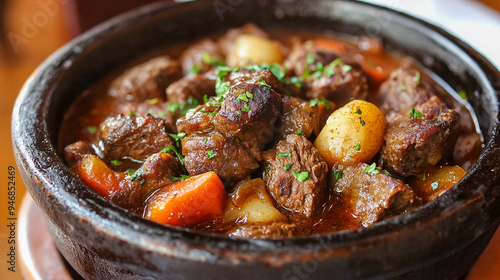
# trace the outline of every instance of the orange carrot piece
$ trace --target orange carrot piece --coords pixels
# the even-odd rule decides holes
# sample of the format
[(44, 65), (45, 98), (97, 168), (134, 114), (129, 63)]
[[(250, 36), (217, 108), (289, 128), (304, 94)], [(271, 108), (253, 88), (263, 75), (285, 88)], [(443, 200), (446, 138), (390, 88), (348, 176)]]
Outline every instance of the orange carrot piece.
[(203, 174), (191, 177), (162, 188), (153, 195), (148, 203), (145, 214), (145, 218), (159, 223), (181, 226), (187, 226), (212, 219), (218, 216), (222, 215), (225, 203), (226, 193), (223, 184), (215, 172), (208, 172)]
[(384, 71), (381, 66), (375, 65), (377, 64), (370, 63), (364, 62), (366, 63), (363, 63), (362, 67), (364, 71), (369, 77), (372, 82), (378, 85), (379, 85), (389, 78), (389, 74)]
[(313, 41), (315, 46), (317, 47), (324, 48), (340, 52), (341, 53), (345, 53), (346, 51), (345, 47), (339, 42), (335, 40), (331, 39), (317, 39)]
[(101, 159), (94, 155), (85, 155), (82, 159), (80, 163), (73, 168), (74, 172), (78, 175), (83, 182), (97, 193), (105, 198), (109, 200), (112, 197), (119, 194), (122, 190), (126, 181), (128, 175), (124, 173), (116, 172), (110, 169)]

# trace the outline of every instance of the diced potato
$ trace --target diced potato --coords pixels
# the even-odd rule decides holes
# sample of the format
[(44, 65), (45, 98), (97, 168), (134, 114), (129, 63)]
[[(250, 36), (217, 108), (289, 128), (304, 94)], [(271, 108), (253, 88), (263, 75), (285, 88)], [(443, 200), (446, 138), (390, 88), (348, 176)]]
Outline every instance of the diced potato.
[(378, 107), (371, 103), (360, 100), (354, 100), (337, 110), (331, 114), (322, 130), (316, 139), (314, 145), (326, 161), (331, 165), (336, 162), (342, 163), (344, 165), (353, 165), (362, 162), (367, 162), (375, 156), (383, 145), (386, 125), (386, 119)]
[(230, 195), (230, 199), (228, 199), (223, 216), (223, 220), (226, 222), (251, 223), (268, 223), (276, 221), (287, 221), (287, 217), (274, 207), (273, 200), (267, 191), (263, 179), (253, 179), (251, 180), (245, 180), (237, 184), (234, 191)]
[(228, 55), (226, 60), (228, 65), (232, 67), (266, 63), (270, 64), (275, 63), (282, 63), (284, 58), (282, 53), (278, 44), (266, 38), (254, 35), (243, 34), (236, 37), (234, 44), (234, 46)]
[(438, 197), (451, 188), (463, 178), (467, 172), (459, 166), (445, 166), (441, 168), (430, 172), (427, 172), (410, 180), (409, 185), (414, 189), (415, 193), (427, 202), (431, 201)]

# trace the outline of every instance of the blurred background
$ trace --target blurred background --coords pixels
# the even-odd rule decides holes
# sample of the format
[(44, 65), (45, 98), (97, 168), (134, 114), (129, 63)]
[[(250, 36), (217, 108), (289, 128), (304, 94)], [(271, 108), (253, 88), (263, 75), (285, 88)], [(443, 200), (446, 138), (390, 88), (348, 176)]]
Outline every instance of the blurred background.
[[(15, 99), (23, 85), (39, 64), (58, 48), (85, 30), (112, 16), (143, 4), (155, 2), (152, 0), (0, 0), (0, 162), (1, 186), (0, 196), (0, 279), (18, 280), (23, 278), (21, 271), (21, 257), (18, 249), (20, 244), (16, 241), (16, 261), (15, 272), (8, 271), (8, 258), (9, 246), (13, 245), (8, 243), (9, 231), (7, 227), (8, 203), (7, 196), (8, 174), (8, 166), (15, 166), (10, 135), (10, 119)], [(366, 0), (407, 12), (439, 25), (475, 47), (484, 54), (500, 69), (500, 1), (496, 0), (381, 0)], [(467, 280), (478, 280), (499, 279), (500, 271), (500, 233), (497, 233), (486, 251), (474, 268)], [(21, 203), (26, 192), (18, 173), (16, 173), (16, 196), (15, 205), (17, 218)], [(55, 276), (49, 279), (66, 279)]]

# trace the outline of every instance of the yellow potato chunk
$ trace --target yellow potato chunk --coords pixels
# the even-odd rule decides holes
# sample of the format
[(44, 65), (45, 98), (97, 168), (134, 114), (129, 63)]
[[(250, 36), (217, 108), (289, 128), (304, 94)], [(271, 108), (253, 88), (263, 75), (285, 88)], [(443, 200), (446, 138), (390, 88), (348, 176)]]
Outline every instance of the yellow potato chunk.
[(322, 130), (316, 139), (314, 145), (325, 160), (331, 165), (336, 162), (342, 163), (344, 165), (353, 165), (362, 162), (367, 162), (375, 156), (383, 145), (386, 125), (386, 121), (385, 117), (378, 107), (369, 102), (355, 99), (331, 114)]
[(282, 53), (278, 44), (266, 38), (254, 35), (243, 34), (236, 37), (234, 44), (234, 46), (228, 55), (226, 61), (228, 65), (232, 67), (243, 66), (266, 63), (270, 64), (275, 63), (282, 63), (284, 58)]
[(273, 204), (273, 200), (267, 191), (263, 180), (259, 178), (260, 179), (244, 180), (237, 184), (233, 192), (228, 196), (231, 198), (227, 200), (226, 207), (224, 211), (223, 218), (225, 222), (252, 223), (268, 223), (278, 221), (288, 221), (287, 217), (278, 210)]

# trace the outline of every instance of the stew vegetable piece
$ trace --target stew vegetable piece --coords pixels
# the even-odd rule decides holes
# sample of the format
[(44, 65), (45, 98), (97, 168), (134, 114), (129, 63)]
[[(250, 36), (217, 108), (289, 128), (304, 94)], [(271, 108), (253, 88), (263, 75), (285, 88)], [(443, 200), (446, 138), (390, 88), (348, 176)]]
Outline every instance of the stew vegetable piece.
[(336, 38), (316, 32), (277, 30), (264, 31), (252, 23), (217, 36), (207, 37), (190, 44), (182, 43), (145, 58), (110, 75), (85, 91), (66, 113), (59, 136), (60, 151), (74, 175), (99, 195), (113, 203), (149, 220), (167, 225), (185, 227), (241, 238), (282, 238), (357, 229), (411, 211), (437, 198), (459, 182), (476, 160), (482, 148), (481, 136), (476, 130), (473, 115), (438, 84), (429, 72), (407, 57), (384, 50), (383, 44), (375, 38)]

